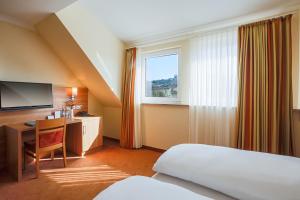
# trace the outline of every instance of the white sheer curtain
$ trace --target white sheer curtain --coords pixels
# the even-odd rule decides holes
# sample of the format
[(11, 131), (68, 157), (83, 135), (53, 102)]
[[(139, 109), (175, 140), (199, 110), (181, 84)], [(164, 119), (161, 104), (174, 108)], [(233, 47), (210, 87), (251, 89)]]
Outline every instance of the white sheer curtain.
[(226, 146), (230, 146), (231, 141), (230, 140), (234, 130), (235, 124), (235, 116), (237, 101), (237, 45), (238, 41), (237, 36), (237, 28), (229, 28), (200, 35), (196, 38), (190, 40), (190, 89), (189, 93), (190, 113), (190, 126), (189, 139), (191, 143), (200, 143)]
[(141, 122), (141, 105), (142, 93), (141, 95), (142, 87), (142, 77), (141, 60), (140, 49), (137, 49), (136, 71), (135, 84), (135, 90), (134, 99), (135, 103), (134, 116), (134, 148), (138, 148), (142, 147), (142, 141)]

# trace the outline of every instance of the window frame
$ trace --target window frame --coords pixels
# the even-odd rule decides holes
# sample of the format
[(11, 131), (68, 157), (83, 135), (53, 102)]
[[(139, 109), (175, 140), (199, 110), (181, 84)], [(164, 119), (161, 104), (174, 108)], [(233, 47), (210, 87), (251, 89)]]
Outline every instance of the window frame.
[[(169, 48), (160, 50), (156, 50), (149, 52), (143, 52), (142, 55), (142, 91), (142, 103), (149, 104), (181, 104), (181, 74), (182, 62), (181, 51), (181, 47), (171, 47), (173, 48)], [(146, 60), (150, 58), (158, 57), (163, 56), (174, 55), (172, 54), (177, 54), (178, 56), (178, 64), (177, 85), (177, 96), (176, 98), (164, 97), (147, 97), (146, 94), (146, 64), (147, 64)]]

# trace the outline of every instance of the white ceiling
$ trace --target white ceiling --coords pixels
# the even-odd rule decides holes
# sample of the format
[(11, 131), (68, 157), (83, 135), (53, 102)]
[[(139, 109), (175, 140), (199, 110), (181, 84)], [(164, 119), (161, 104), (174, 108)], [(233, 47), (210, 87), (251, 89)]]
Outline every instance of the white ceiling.
[(289, 4), (296, 4), (300, 2), (299, 0), (81, 0), (77, 3), (80, 3), (92, 12), (118, 37), (124, 41), (129, 43), (133, 41), (157, 35), (174, 32), (197, 26), (211, 23), (219, 21), (238, 17), (265, 10), (271, 9)]
[[(103, 23), (118, 37), (122, 40), (128, 43), (170, 33), (179, 33), (191, 28), (209, 24), (239, 17), (262, 11), (269, 10), (275, 8), (299, 4), (300, 0), (79, 0), (78, 3), (83, 6)], [(58, 11), (76, 1), (77, 0), (0, 0), (0, 19), (5, 17), (7, 21), (14, 21), (21, 25), (31, 27), (38, 22), (50, 14)]]
[(76, 1), (77, 0), (0, 0), (0, 14), (1, 18), (4, 18), (10, 21), (14, 21), (19, 24), (25, 26), (32, 27), (37, 23), (49, 15), (58, 11)]

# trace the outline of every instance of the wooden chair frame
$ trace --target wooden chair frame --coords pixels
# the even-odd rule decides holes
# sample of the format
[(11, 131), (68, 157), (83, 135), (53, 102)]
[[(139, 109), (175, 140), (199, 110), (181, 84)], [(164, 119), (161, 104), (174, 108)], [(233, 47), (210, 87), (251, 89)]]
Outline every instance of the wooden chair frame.
[[(66, 144), (65, 140), (66, 136), (66, 119), (64, 118), (58, 118), (60, 119), (46, 120), (38, 120), (36, 121), (35, 142), (35, 152), (30, 151), (30, 150), (25, 148), (24, 153), (36, 159), (35, 161), (36, 169), (36, 176), (38, 179), (40, 172), (40, 166), (39, 161), (40, 163), (40, 157), (42, 153), (46, 153), (51, 152), (51, 160), (54, 160), (54, 150), (62, 148), (63, 152), (63, 156), (64, 166), (65, 168), (67, 166), (66, 159)], [(63, 131), (63, 142), (58, 144), (53, 145), (42, 148), (41, 149), (39, 145), (40, 143), (39, 138), (40, 140), (40, 135), (47, 134), (51, 133), (57, 131)], [(25, 160), (25, 156), (24, 161), (26, 164)]]

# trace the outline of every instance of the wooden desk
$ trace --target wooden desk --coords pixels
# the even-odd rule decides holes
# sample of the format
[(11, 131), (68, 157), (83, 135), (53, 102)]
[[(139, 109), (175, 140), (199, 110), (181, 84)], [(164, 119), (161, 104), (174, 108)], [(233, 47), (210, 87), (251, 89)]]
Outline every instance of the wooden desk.
[[(22, 179), (22, 159), (23, 161), (22, 146), (25, 139), (34, 136), (35, 127), (26, 126), (26, 125), (20, 123), (18, 124), (11, 124), (5, 126), (7, 150), (7, 168), (10, 174), (19, 181), (23, 180)], [(68, 118), (67, 123), (66, 137), (71, 134), (76, 138), (81, 138), (82, 132), (82, 121), (78, 119), (69, 120)], [(67, 150), (75, 153), (81, 156), (83, 151), (79, 149), (74, 145), (70, 144), (70, 142), (75, 142), (77, 141), (73, 140), (68, 143), (66, 140)]]

